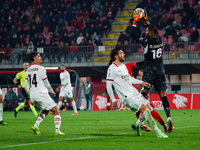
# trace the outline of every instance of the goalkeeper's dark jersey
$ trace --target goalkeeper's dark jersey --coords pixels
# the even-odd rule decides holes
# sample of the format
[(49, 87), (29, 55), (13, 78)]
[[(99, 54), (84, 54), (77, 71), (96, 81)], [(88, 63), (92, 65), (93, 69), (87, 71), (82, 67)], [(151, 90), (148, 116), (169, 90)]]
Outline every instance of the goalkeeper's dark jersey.
[(163, 66), (162, 53), (163, 44), (162, 41), (161, 37), (158, 34), (155, 38), (151, 38), (143, 37), (139, 36), (135, 33), (136, 27), (132, 27), (131, 33), (131, 37), (136, 41), (144, 46), (144, 65), (147, 66)]

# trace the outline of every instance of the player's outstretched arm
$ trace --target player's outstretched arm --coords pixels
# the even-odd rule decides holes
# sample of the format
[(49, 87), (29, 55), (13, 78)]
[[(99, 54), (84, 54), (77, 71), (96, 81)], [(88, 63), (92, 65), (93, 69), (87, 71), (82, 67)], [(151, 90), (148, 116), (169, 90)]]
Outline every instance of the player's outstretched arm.
[(142, 85), (147, 87), (150, 88), (152, 86), (148, 83), (143, 81), (142, 84)]
[(140, 62), (136, 62), (135, 65), (136, 67), (143, 66), (144, 65), (144, 61), (138, 61)]
[(137, 42), (141, 44), (145, 47), (147, 43), (146, 39), (144, 39), (139, 35), (136, 34), (136, 30), (138, 21), (141, 19), (143, 19), (143, 21), (145, 25), (146, 28), (149, 24), (149, 22), (147, 20), (147, 15), (146, 10), (139, 8), (138, 8), (134, 10), (133, 15), (133, 20), (134, 18), (131, 31), (130, 35), (132, 39), (133, 39)]
[(18, 83), (18, 82), (16, 78), (15, 77), (13, 81), (15, 85), (16, 84)]
[(134, 84), (142, 84), (143, 81), (136, 79), (132, 77), (129, 79), (131, 79), (131, 83)]

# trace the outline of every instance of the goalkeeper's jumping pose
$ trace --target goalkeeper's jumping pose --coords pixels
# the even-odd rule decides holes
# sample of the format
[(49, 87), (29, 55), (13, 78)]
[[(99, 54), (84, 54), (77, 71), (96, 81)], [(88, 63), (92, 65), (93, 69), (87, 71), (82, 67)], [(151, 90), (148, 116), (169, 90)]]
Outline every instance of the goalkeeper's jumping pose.
[[(155, 89), (158, 93), (163, 103), (164, 109), (166, 113), (167, 117), (168, 129), (170, 133), (173, 129), (173, 124), (170, 113), (170, 106), (168, 100), (166, 96), (166, 85), (165, 72), (163, 64), (162, 55), (162, 51), (163, 45), (161, 37), (158, 34), (157, 28), (155, 26), (151, 26), (147, 20), (147, 14), (145, 10), (140, 8), (136, 9), (135, 9), (133, 13), (133, 17), (134, 19), (130, 36), (136, 41), (144, 46), (144, 65), (145, 67), (143, 77), (143, 81), (150, 83), (152, 85), (154, 85)], [(135, 33), (135, 31), (137, 27), (137, 22), (141, 19), (143, 19), (144, 24), (146, 28), (146, 37), (141, 37)], [(146, 87), (142, 90), (142, 95), (148, 99), (148, 93), (150, 88)]]

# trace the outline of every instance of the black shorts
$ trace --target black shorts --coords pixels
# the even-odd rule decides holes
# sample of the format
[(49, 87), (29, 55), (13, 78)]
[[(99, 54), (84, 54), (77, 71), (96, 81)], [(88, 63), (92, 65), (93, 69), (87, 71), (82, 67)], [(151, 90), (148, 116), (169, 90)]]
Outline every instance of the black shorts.
[[(156, 91), (166, 91), (166, 86), (165, 71), (163, 66), (158, 66), (154, 67), (148, 66), (146, 67), (145, 67), (143, 75), (143, 81), (147, 82), (151, 84), (151, 86), (153, 85)], [(145, 87), (144, 88), (144, 89), (148, 89), (149, 91), (149, 88)]]
[(26, 100), (29, 100), (30, 99), (24, 88), (21, 88), (21, 91)]

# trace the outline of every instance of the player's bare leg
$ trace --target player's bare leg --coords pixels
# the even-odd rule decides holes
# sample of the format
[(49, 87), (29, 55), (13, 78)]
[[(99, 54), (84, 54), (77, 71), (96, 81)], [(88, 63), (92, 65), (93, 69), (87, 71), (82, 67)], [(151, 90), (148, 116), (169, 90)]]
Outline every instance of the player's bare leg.
[(78, 115), (76, 104), (74, 99), (73, 98), (72, 96), (70, 99), (69, 97), (69, 99), (72, 104), (74, 111), (75, 112), (71, 115)]
[(29, 105), (31, 110), (36, 117), (38, 116), (38, 115), (33, 104), (30, 99), (28, 100), (25, 99), (24, 103), (23, 103), (17, 107), (14, 111), (14, 116), (17, 117), (17, 114), (19, 110)]
[(36, 117), (38, 116), (38, 113), (37, 113), (33, 104), (31, 101), (32, 100), (28, 100), (29, 105), (31, 110)]

